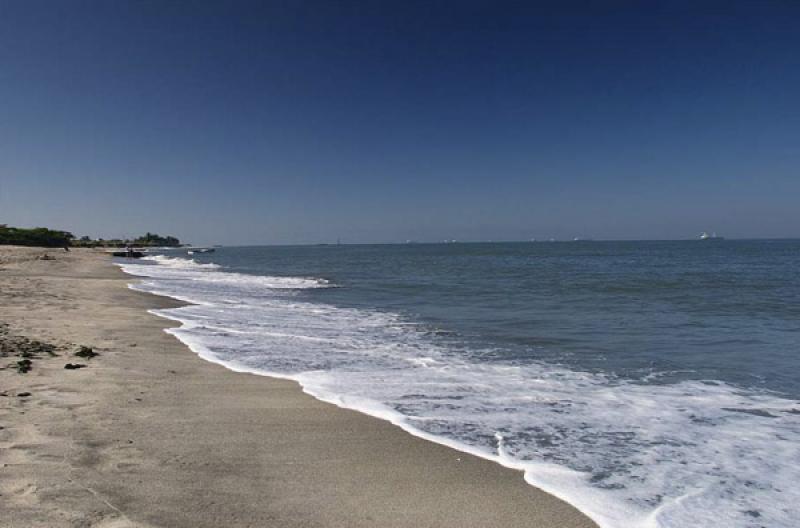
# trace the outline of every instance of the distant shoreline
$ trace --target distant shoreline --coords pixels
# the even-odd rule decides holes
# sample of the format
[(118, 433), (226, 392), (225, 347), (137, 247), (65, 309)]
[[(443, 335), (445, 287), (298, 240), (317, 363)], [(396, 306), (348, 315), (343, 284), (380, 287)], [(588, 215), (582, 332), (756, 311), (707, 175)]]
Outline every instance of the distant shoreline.
[[(326, 247), (349, 246), (381, 246), (390, 245), (395, 246), (418, 245), (466, 245), (489, 244), (548, 244), (552, 243), (569, 244), (640, 243), (673, 243), (696, 242), (709, 242), (695, 238), (673, 239), (592, 239), (571, 240), (567, 239), (557, 240), (500, 240), (494, 241), (478, 240), (474, 241), (468, 240), (457, 240), (453, 242), (434, 241), (392, 242), (366, 242), (316, 243), (312, 242), (306, 243), (263, 243), (241, 244), (225, 244), (224, 248), (251, 247)], [(737, 238), (725, 237), (717, 240), (722, 242), (773, 241), (793, 241), (800, 240), (800, 237), (756, 238)], [(179, 250), (185, 248), (177, 247), (169, 250)]]

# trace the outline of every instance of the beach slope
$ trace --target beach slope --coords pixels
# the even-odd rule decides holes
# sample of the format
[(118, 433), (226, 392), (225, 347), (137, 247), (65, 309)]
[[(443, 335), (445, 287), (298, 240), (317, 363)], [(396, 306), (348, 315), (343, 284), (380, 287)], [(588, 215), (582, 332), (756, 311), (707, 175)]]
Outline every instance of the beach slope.
[[(163, 329), (174, 323), (148, 313), (148, 309), (178, 306), (177, 301), (134, 291), (126, 285), (136, 280), (115, 267), (105, 255), (88, 250), (49, 251), (54, 260), (41, 260), (44, 249), (0, 247), (0, 370), (0, 525), (21, 528), (74, 526), (121, 527), (543, 527), (594, 527), (592, 522), (569, 505), (525, 483), (520, 472), (415, 437), (389, 423), (319, 401), (303, 393), (297, 383), (234, 372), (201, 359)], [(74, 356), (81, 345), (100, 354), (92, 359)], [(18, 373), (23, 361), (30, 361), (28, 373)], [(67, 363), (86, 366), (66, 370)]]

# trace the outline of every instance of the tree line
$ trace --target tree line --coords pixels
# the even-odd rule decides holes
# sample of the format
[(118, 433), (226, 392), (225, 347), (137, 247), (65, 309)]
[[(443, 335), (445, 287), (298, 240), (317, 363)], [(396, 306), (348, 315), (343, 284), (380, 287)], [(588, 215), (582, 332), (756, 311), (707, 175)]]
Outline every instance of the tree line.
[(70, 232), (39, 227), (35, 228), (24, 228), (10, 227), (4, 224), (0, 224), (0, 245), (12, 245), (46, 247), (124, 247), (128, 246), (137, 247), (177, 247), (182, 244), (178, 238), (171, 236), (162, 236), (149, 232), (142, 236), (132, 239), (93, 239), (87, 236), (77, 238)]

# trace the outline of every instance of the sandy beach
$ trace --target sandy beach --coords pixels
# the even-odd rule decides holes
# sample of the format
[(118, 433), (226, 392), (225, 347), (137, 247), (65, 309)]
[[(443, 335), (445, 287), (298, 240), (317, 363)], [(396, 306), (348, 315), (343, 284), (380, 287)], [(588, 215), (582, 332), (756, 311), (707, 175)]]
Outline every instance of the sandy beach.
[[(0, 336), (3, 368), (0, 372), (0, 525), (11, 527), (308, 527), (590, 527), (596, 525), (569, 505), (524, 483), (521, 473), (412, 436), (389, 423), (318, 401), (302, 392), (297, 383), (234, 372), (201, 359), (164, 330), (171, 322), (148, 313), (148, 309), (178, 306), (176, 301), (134, 291), (126, 286), (135, 279), (121, 272), (105, 255), (89, 250), (58, 251), (0, 246)], [(80, 346), (90, 347), (100, 355), (89, 359), (74, 356)], [(30, 371), (19, 374), (18, 361), (30, 360)], [(86, 366), (65, 370), (66, 363)], [(46, 252), (56, 260), (38, 259)]]

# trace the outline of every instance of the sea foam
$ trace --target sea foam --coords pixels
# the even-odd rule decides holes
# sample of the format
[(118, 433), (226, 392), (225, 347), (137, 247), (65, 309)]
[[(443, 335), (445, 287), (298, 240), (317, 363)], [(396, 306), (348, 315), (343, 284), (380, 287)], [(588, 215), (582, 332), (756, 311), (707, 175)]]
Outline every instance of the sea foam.
[(741, 390), (720, 382), (685, 381), (673, 384), (635, 383), (600, 374), (575, 371), (542, 362), (481, 362), (469, 359), (456, 345), (432, 335), (419, 325), (393, 313), (339, 307), (307, 299), (302, 293), (310, 289), (336, 286), (318, 278), (270, 277), (226, 272), (217, 267), (184, 259), (156, 257), (138, 264), (122, 264), (125, 271), (144, 278), (134, 288), (196, 303), (182, 308), (155, 311), (160, 315), (183, 322), (181, 327), (169, 330), (204, 358), (237, 370), (292, 379), (317, 398), (391, 421), (411, 433), (525, 471), (525, 480), (575, 505), (604, 527), (793, 527), (800, 514), (800, 404), (771, 394)]

